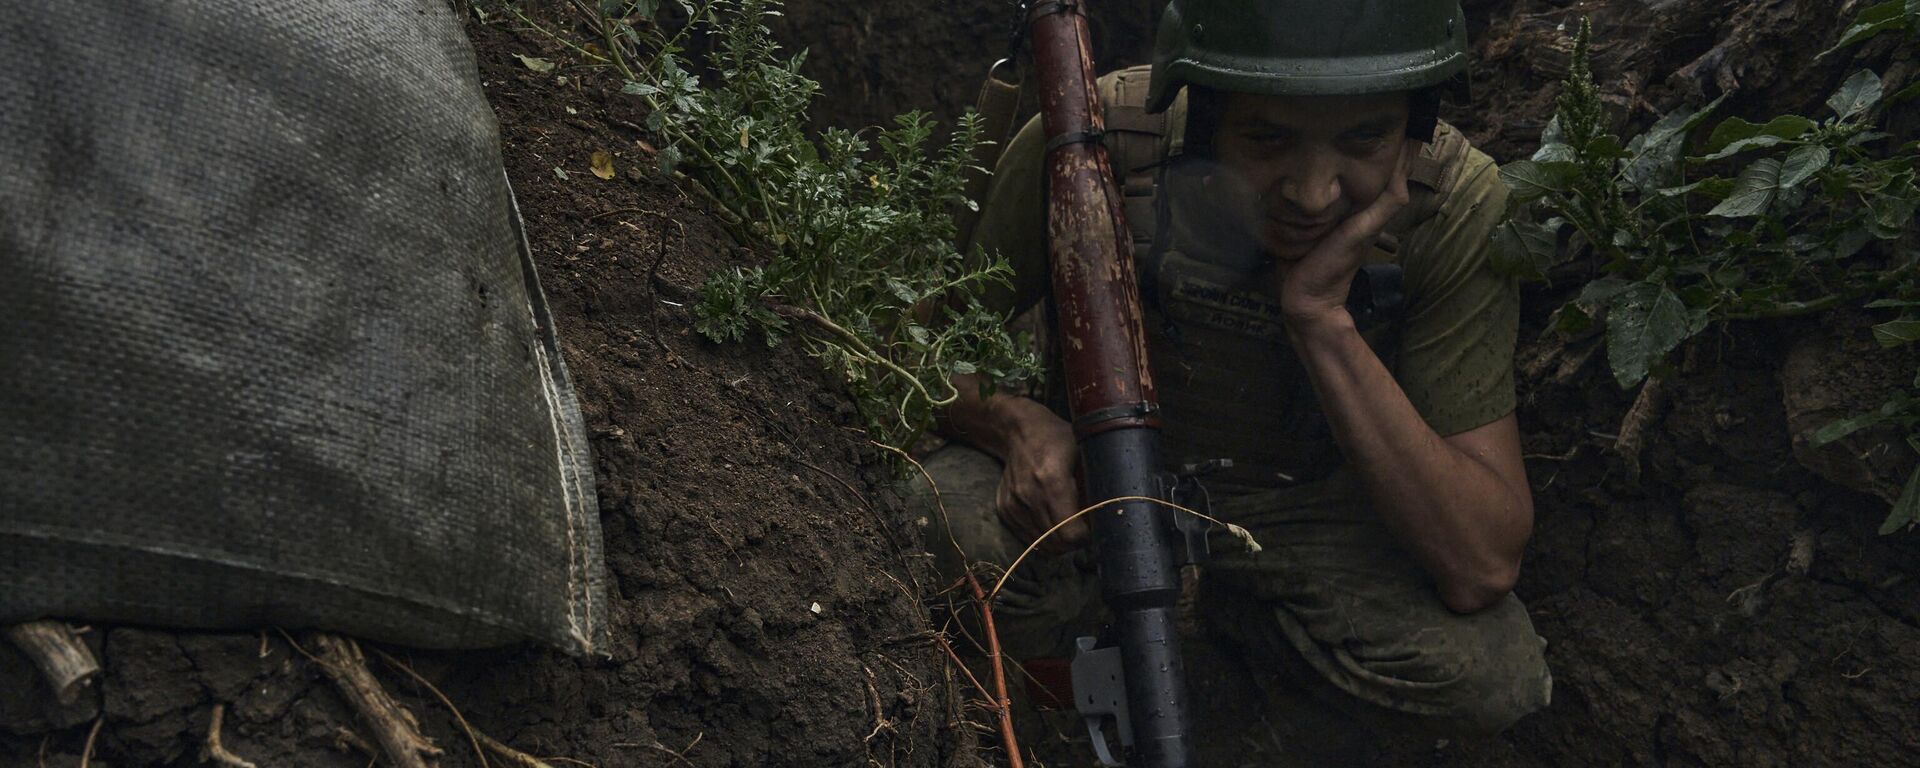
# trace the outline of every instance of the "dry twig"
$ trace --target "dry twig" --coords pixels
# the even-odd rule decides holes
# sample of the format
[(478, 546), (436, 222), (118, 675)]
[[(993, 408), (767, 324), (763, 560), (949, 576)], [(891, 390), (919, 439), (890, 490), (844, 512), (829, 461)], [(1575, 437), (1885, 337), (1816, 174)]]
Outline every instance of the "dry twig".
[(77, 638), (71, 628), (63, 621), (46, 619), (13, 625), (6, 628), (6, 637), (33, 661), (46, 680), (58, 703), (63, 707), (75, 704), (83, 691), (99, 676), (101, 668), (91, 649)]
[(445, 753), (419, 732), (417, 722), (411, 714), (391, 698), (369, 670), (359, 647), (352, 639), (327, 633), (314, 633), (310, 640), (318, 652), (309, 654), (295, 643), (295, 648), (319, 665), (350, 705), (372, 730), (385, 755), (399, 768), (427, 768), (426, 758)]

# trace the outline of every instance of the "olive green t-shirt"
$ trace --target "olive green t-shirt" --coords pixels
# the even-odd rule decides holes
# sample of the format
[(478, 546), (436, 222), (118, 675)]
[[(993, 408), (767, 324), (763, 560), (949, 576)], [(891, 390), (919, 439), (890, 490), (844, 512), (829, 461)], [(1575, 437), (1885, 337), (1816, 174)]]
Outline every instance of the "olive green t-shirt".
[[(1411, 403), (1440, 436), (1453, 435), (1493, 422), (1515, 410), (1513, 363), (1519, 304), (1516, 282), (1490, 269), (1490, 236), (1505, 212), (1506, 191), (1491, 160), (1446, 125), (1425, 152), (1438, 161), (1440, 205), (1425, 220), (1396, 232), (1397, 252), (1376, 257), (1403, 265), (1406, 303), (1390, 349), (1379, 350)], [(1290, 399), (1314, 400), (1310, 384), (1281, 337), (1263, 343), (1281, 350), (1278, 357), (1249, 362), (1250, 355), (1169, 355), (1179, 344), (1150, 345), (1174, 461), (1246, 454), (1246, 441), (1300, 437), (1267, 433), (1292, 429), (1270, 425), (1250, 433), (1245, 425), (1259, 422), (1257, 410), (1300, 410)], [(1020, 312), (1042, 299), (1049, 288), (1045, 211), (1044, 137), (1037, 117), (1022, 129), (1004, 151), (972, 242), (1007, 257), (1014, 269), (1013, 285), (988, 296), (985, 302), (998, 310)], [(1277, 301), (1265, 287), (1272, 265), (1237, 225), (1221, 219), (1221, 207), (1209, 204), (1195, 175), (1169, 174), (1158, 195), (1168, 195), (1170, 231), (1155, 233), (1155, 238), (1172, 238), (1174, 249), (1213, 263), (1250, 265), (1241, 283), (1260, 300)], [(1149, 337), (1165, 335), (1165, 329), (1149, 327)], [(1317, 435), (1332, 452), (1330, 433)], [(1196, 397), (1184, 397), (1182, 387), (1196, 389)], [(1269, 379), (1248, 387), (1247, 377)], [(1184, 403), (1185, 415), (1168, 404)], [(1255, 460), (1271, 458), (1253, 450)], [(1271, 317), (1278, 304), (1264, 308)]]

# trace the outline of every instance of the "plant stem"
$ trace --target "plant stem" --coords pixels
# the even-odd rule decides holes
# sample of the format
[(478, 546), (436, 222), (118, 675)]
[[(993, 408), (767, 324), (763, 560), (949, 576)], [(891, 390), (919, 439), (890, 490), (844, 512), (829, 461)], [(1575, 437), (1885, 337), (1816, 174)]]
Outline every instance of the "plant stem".
[(546, 29), (523, 14), (518, 8), (511, 4), (504, 6), (518, 19), (535, 30), (582, 56), (599, 62), (604, 65), (612, 63), (605, 57), (584, 49), (565, 38)]
[(774, 304), (769, 308), (782, 317), (805, 320), (834, 335), (854, 347), (854, 351), (904, 378), (934, 409), (942, 408), (956, 401), (958, 394), (949, 381), (947, 386), (950, 391), (945, 397), (935, 398), (919, 379), (886, 357), (875, 352), (856, 335), (825, 317), (807, 308), (788, 305)]

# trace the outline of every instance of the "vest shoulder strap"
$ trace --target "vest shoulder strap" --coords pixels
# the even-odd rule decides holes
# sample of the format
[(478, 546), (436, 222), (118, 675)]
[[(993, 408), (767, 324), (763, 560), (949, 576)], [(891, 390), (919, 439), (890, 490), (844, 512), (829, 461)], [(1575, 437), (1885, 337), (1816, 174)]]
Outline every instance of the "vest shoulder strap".
[(1160, 114), (1146, 112), (1150, 67), (1138, 66), (1109, 73), (1098, 80), (1098, 90), (1104, 112), (1105, 140), (1110, 165), (1123, 195), (1124, 210), (1138, 255), (1152, 244), (1155, 226), (1156, 167), (1169, 155), (1166, 141), (1175, 111), (1184, 114), (1184, 102)]

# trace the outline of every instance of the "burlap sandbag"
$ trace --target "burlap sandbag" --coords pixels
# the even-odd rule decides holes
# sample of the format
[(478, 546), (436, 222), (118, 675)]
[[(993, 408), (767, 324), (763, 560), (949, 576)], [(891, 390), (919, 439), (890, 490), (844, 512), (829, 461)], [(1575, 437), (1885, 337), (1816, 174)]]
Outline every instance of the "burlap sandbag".
[(472, 51), (445, 0), (141, 0), (137, 2), (15, 3), (0, 17), (0, 624), (44, 617), (195, 628), (314, 627), (425, 647), (479, 647), (533, 639), (581, 653), (595, 648), (606, 614), (598, 521), (584, 432), (502, 168), (496, 124), (479, 86)]

